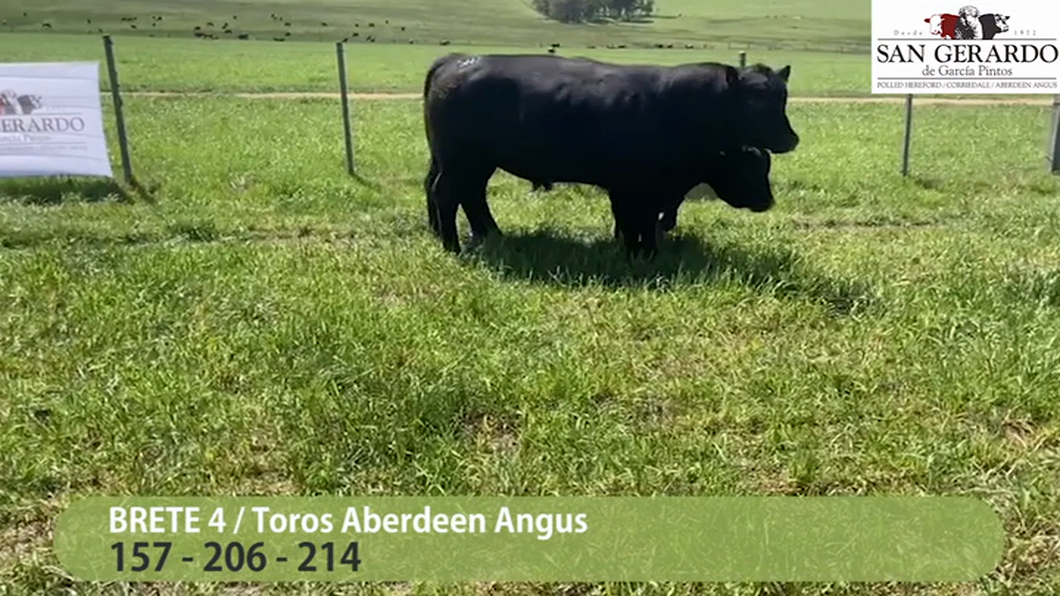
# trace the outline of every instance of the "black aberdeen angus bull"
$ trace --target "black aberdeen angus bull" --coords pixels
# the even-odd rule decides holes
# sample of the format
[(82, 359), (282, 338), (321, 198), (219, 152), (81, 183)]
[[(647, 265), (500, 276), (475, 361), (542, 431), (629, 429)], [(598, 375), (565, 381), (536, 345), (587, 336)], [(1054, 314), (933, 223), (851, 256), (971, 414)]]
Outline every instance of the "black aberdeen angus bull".
[(427, 72), (424, 88), (424, 119), (431, 160), (425, 183), (430, 224), (449, 251), (460, 252), (455, 216), (462, 205), (475, 237), (500, 232), (486, 201), (486, 184), (498, 168), (542, 186), (558, 182), (592, 184), (607, 191), (628, 251), (655, 252), (658, 214), (678, 205), (689, 189), (710, 179), (720, 152), (732, 155), (751, 147), (776, 153), (792, 152), (800, 142), (786, 115), (788, 66), (775, 71), (761, 64), (741, 69), (715, 62), (672, 66), (622, 65), (547, 55), (447, 55), (436, 60)]

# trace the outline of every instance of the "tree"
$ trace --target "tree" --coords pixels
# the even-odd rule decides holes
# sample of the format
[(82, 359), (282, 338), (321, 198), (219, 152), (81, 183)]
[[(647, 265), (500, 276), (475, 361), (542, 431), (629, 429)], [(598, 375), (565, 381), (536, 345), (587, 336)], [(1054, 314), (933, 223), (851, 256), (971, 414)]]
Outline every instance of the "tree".
[(598, 19), (604, 17), (619, 20), (625, 20), (650, 15), (654, 9), (654, 0), (533, 0), (533, 6), (536, 11), (550, 19), (566, 23), (579, 23)]

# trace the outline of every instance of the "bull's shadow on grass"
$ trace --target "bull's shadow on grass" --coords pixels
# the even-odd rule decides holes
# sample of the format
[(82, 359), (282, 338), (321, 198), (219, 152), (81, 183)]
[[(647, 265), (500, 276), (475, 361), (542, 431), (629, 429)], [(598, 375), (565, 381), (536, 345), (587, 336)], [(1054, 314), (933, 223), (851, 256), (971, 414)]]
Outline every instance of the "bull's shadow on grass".
[(781, 248), (749, 247), (725, 242), (707, 243), (697, 236), (675, 235), (666, 238), (655, 260), (629, 259), (618, 242), (610, 238), (574, 238), (548, 229), (529, 232), (509, 231), (502, 237), (493, 237), (467, 251), (468, 259), (482, 264), (509, 279), (567, 287), (598, 285), (609, 287), (645, 287), (659, 289), (702, 283), (735, 283), (784, 298), (801, 299), (824, 303), (836, 314), (844, 315), (864, 310), (874, 303), (875, 293), (870, 286), (852, 281), (831, 278), (814, 272), (798, 262), (796, 253)]
[(149, 199), (153, 194), (151, 190), (136, 182), (132, 185), (132, 193), (113, 179), (96, 178), (40, 177), (42, 178), (23, 178), (0, 180), (0, 202), (19, 202), (25, 204), (43, 206), (53, 206), (68, 202), (80, 202), (93, 203), (111, 200), (121, 202), (130, 202), (134, 195)]
[[(910, 175), (910, 184), (919, 189), (932, 191), (949, 192), (958, 192), (968, 194), (981, 194), (985, 196), (996, 194), (998, 185), (997, 180), (977, 179), (968, 180), (950, 179), (920, 175)], [(1050, 198), (1055, 197), (1060, 191), (1060, 184), (1056, 178), (1044, 176), (1020, 181), (1005, 185), (1008, 190)]]

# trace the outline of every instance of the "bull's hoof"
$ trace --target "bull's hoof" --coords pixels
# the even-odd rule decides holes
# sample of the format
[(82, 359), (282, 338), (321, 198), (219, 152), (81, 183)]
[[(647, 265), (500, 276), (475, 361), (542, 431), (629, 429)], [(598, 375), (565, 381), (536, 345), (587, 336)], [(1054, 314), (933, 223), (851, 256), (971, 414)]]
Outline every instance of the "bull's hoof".
[(447, 240), (443, 239), (442, 245), (445, 250), (451, 253), (456, 254), (460, 254), (461, 250), (460, 244), (458, 240)]
[(489, 237), (488, 235), (478, 235), (472, 234), (468, 240), (467, 245), (467, 249), (472, 249), (477, 248), (483, 245)]
[(485, 232), (471, 232), (468, 242), (469, 248), (473, 246), (479, 246), (483, 244), (491, 238), (502, 238), (504, 235), (499, 228), (492, 227)]
[(640, 249), (633, 251), (626, 251), (626, 256), (627, 262), (631, 264), (638, 263), (650, 263), (654, 261), (656, 257), (656, 252), (648, 251), (644, 249)]

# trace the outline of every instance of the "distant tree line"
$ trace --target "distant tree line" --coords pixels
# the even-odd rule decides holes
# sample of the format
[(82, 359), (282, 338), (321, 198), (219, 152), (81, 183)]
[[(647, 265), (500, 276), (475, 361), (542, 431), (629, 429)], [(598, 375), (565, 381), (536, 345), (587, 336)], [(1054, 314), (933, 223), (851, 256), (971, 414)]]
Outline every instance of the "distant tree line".
[(654, 9), (654, 0), (532, 0), (532, 6), (541, 14), (551, 19), (566, 23), (577, 23), (593, 21), (601, 19), (627, 20), (650, 15)]

